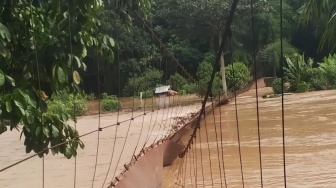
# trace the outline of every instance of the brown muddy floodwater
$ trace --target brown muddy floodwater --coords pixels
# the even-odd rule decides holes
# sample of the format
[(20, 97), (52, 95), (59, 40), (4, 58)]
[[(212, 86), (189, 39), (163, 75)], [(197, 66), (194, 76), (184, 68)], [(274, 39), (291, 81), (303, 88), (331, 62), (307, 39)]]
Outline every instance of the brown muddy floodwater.
[[(287, 187), (294, 188), (327, 188), (336, 187), (336, 91), (319, 91), (285, 96), (285, 131), (287, 183)], [(236, 119), (234, 101), (213, 111), (214, 115), (210, 113), (201, 125), (200, 138), (198, 134), (196, 142), (185, 158), (176, 160), (172, 166), (165, 168), (164, 187), (185, 187), (189, 188), (198, 187), (226, 187), (225, 180), (229, 188), (243, 187), (240, 167), (237, 137)], [(263, 177), (263, 186), (271, 188), (284, 187), (282, 143), (281, 108), (281, 98), (263, 99), (259, 99), (260, 120), (261, 150)], [(241, 145), (242, 165), (245, 187), (252, 188), (261, 187), (259, 161), (255, 91), (249, 91), (238, 97), (237, 102), (238, 107), (239, 129)], [(260, 89), (261, 94), (267, 92), (268, 88)], [(223, 159), (224, 157), (225, 178), (223, 168)], [(178, 169), (183, 169), (179, 174)], [(218, 129), (216, 134), (215, 127)], [(184, 141), (186, 142), (188, 135)]]
[[(336, 91), (324, 91), (290, 95), (285, 96), (285, 120), (287, 185), (291, 188), (331, 188), (336, 186)], [(197, 135), (196, 143), (183, 160), (177, 159), (172, 166), (165, 168), (163, 187), (182, 187), (175, 185), (177, 176), (183, 182), (186, 188), (219, 187), (225, 187), (223, 167), (223, 157), (225, 164), (225, 177), (228, 188), (242, 187), (238, 148), (235, 110), (233, 101), (227, 105), (223, 106), (214, 110), (215, 117), (210, 113), (202, 124), (201, 137)], [(93, 187), (106, 187), (111, 180), (115, 169), (117, 175), (121, 172), (124, 164), (129, 162), (135, 149), (139, 152), (142, 145), (146, 144), (147, 146), (165, 135), (174, 122), (173, 117), (183, 117), (190, 113), (199, 110), (200, 104), (196, 102), (194, 105), (165, 108), (134, 120), (123, 123), (119, 127), (114, 126), (99, 133), (100, 137), (97, 170)], [(260, 114), (260, 126), (262, 153), (263, 179), (264, 187), (273, 188), (284, 187), (283, 174), (281, 116), (281, 98), (264, 99), (259, 98)], [(245, 188), (260, 188), (260, 176), (258, 147), (256, 105), (253, 91), (249, 91), (238, 97), (238, 103), (239, 129), (241, 142), (242, 164)], [(5, 171), (0, 173), (0, 188), (20, 188), (30, 187), (35, 188), (42, 187), (42, 160), (38, 158), (34, 158)], [(74, 179), (74, 159), (69, 160), (60, 155), (55, 156), (49, 155), (45, 158), (45, 188), (73, 187)], [(76, 186), (84, 188), (91, 187), (97, 146), (97, 133), (82, 138), (86, 145), (85, 150), (78, 150), (77, 163), (77, 175)], [(0, 169), (30, 155), (24, 153), (23, 141), (19, 139), (20, 132), (13, 131), (0, 135)], [(79, 133), (83, 134), (96, 129), (98, 124), (98, 116), (84, 116), (79, 118), (77, 126)], [(116, 113), (101, 115), (101, 127), (117, 123)], [(130, 118), (131, 112), (122, 112), (119, 117), (119, 122)], [(103, 183), (106, 176), (113, 151), (114, 155), (111, 165), (111, 170), (104, 185)], [(269, 88), (259, 89), (261, 94), (270, 92)], [(143, 111), (134, 112), (134, 116), (139, 116)], [(116, 131), (117, 129), (116, 146), (113, 150)], [(183, 173), (178, 173), (179, 167), (183, 167)], [(183, 139), (186, 143), (189, 134)], [(126, 147), (122, 153), (123, 143)], [(118, 158), (121, 154), (120, 162), (118, 164)], [(188, 165), (181, 165), (182, 161)], [(130, 132), (126, 135), (128, 127)], [(182, 96), (181, 101), (186, 101)], [(142, 126), (144, 132), (140, 132)]]
[[(114, 175), (119, 175), (124, 168), (124, 164), (128, 164), (134, 154), (138, 154), (143, 146), (148, 146), (167, 135), (172, 125), (176, 121), (175, 117), (185, 117), (189, 114), (199, 111), (200, 105), (200, 98), (192, 95), (180, 96), (155, 98), (154, 107), (155, 111), (151, 112), (152, 100), (134, 100), (135, 105), (146, 104), (146, 109), (147, 115), (143, 116), (144, 111), (140, 109), (134, 112), (120, 112), (119, 116), (115, 113), (104, 114), (100, 116), (100, 127), (114, 125), (99, 132), (99, 146), (97, 162), (97, 168), (93, 186), (92, 187), (98, 141), (98, 132), (81, 138), (85, 144), (85, 148), (78, 150), (76, 173), (76, 187), (85, 188), (95, 187), (96, 188), (107, 187), (113, 179)], [(42, 161), (39, 157), (34, 157), (14, 167), (0, 173), (0, 188), (38, 188), (42, 187)], [(75, 161), (73, 158), (68, 160), (62, 155), (58, 155), (54, 156), (50, 154), (45, 157), (44, 179), (46, 188), (69, 188), (74, 186)], [(0, 169), (14, 163), (31, 155), (25, 153), (25, 149), (23, 144), (23, 140), (19, 140), (20, 132), (13, 130), (0, 135)], [(98, 115), (78, 117), (77, 129), (80, 135), (97, 130), (99, 119)], [(123, 99), (123, 105), (131, 105), (128, 100)], [(115, 126), (117, 121), (122, 122), (119, 126)], [(135, 119), (131, 122), (132, 113)], [(164, 107), (157, 111), (159, 106)], [(70, 121), (70, 125), (75, 124)], [(104, 183), (105, 177), (107, 182)], [(111, 163), (112, 153), (113, 158)], [(110, 162), (111, 166), (109, 171)]]

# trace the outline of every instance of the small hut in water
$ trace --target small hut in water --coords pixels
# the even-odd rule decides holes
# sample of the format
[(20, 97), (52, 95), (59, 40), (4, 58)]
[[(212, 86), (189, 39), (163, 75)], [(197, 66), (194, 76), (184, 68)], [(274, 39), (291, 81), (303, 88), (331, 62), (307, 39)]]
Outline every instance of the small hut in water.
[(165, 86), (161, 86), (156, 88), (154, 93), (156, 97), (157, 96), (173, 96), (177, 94), (177, 92), (170, 89), (171, 86), (169, 85)]

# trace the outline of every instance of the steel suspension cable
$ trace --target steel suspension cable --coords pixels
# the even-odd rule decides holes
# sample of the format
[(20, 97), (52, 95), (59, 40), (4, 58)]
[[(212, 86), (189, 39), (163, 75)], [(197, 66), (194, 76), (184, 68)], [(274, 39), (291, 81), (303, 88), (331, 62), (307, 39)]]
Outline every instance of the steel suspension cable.
[[(239, 128), (239, 122), (238, 113), (237, 100), (236, 83), (234, 85), (234, 92), (235, 108), (236, 124), (237, 134), (238, 146), (239, 152), (239, 156), (240, 166), (241, 176), (242, 184), (243, 188), (245, 187), (244, 177), (243, 170), (242, 158), (241, 151), (240, 133)], [(233, 61), (232, 64), (232, 70), (233, 78), (235, 78), (235, 77), (234, 70), (235, 72), (234, 68)]]
[(285, 138), (285, 123), (284, 104), (284, 61), (283, 42), (283, 0), (280, 0), (280, 58), (281, 76), (281, 82), (282, 86), (281, 93), (281, 102), (282, 120), (282, 133), (283, 151), (283, 166), (284, 180), (284, 184), (285, 188), (287, 187), (286, 172), (286, 157)]
[[(68, 4), (68, 21), (69, 41), (70, 49), (71, 67), (72, 73), (74, 72), (73, 57), (72, 39), (71, 21), (71, 19), (70, 4), (71, 1), (69, 1)], [(74, 158), (75, 162), (74, 167), (74, 182), (73, 186), (74, 188), (76, 187), (77, 171), (77, 155), (75, 155)], [(75, 131), (77, 131), (77, 127), (76, 112), (76, 108), (74, 100), (73, 103), (73, 113), (74, 125)]]
[(182, 183), (183, 187), (186, 187), (187, 171), (187, 164), (188, 166), (187, 153), (185, 157), (183, 157), (185, 161), (183, 169), (183, 176), (184, 174), (183, 179), (183, 185)]
[[(253, 41), (253, 54), (254, 72), (254, 78), (255, 84), (256, 90), (255, 88), (256, 100), (256, 106), (257, 120), (258, 138), (258, 142), (259, 160), (260, 174), (260, 178), (261, 188), (263, 188), (263, 176), (262, 163), (261, 148), (261, 144), (260, 125), (259, 106), (258, 87), (257, 69), (256, 52), (256, 45), (255, 26), (255, 22), (254, 9), (253, 0), (250, 0), (251, 16), (252, 35)], [(232, 46), (232, 41), (231, 39), (230, 45)]]
[[(167, 122), (168, 121), (163, 121), (163, 120), (165, 113), (164, 114), (166, 107), (167, 109), (166, 116), (166, 120), (168, 119), (169, 113), (169, 101), (168, 104), (168, 109), (166, 106), (167, 99), (165, 95), (164, 98), (164, 102), (163, 109), (164, 107), (163, 112), (162, 119), (161, 121), (163, 125), (162, 135), (161, 135), (159, 140), (161, 140), (164, 136), (164, 131), (166, 130)], [(165, 82), (167, 82), (167, 67), (166, 68), (166, 72), (165, 76), (166, 76)], [(165, 59), (165, 57), (163, 52), (163, 59)], [(165, 64), (167, 65), (167, 61), (165, 60)], [(160, 130), (158, 134), (159, 136), (160, 134)]]
[[(149, 141), (150, 138), (157, 123), (157, 120), (160, 108), (159, 105), (161, 100), (159, 96), (159, 99), (157, 101), (158, 105), (157, 106), (157, 111), (155, 119), (152, 127), (149, 134), (148, 133), (148, 137), (147, 137), (145, 142), (143, 148), (146, 146)], [(154, 103), (153, 105), (154, 99), (154, 95), (152, 98), (152, 113), (154, 110)], [(161, 60), (163, 59), (160, 59), (160, 71), (161, 69)], [(152, 67), (156, 67), (154, 65), (154, 61)], [(152, 115), (151, 118), (150, 122), (152, 122)], [(156, 139), (156, 137), (153, 142), (154, 143)], [(156, 51), (155, 48), (154, 46), (154, 51)], [(160, 78), (160, 82), (161, 84), (161, 80)], [(161, 129), (161, 124), (160, 127)], [(161, 52), (161, 49), (160, 50)]]
[[(222, 130), (223, 132), (222, 125), (222, 120), (221, 105), (219, 105), (218, 108), (219, 108), (219, 112), (220, 116), (219, 115), (220, 130), (221, 148), (221, 152), (222, 164), (224, 179), (225, 187), (227, 188), (226, 172), (225, 167), (224, 153), (223, 140), (223, 135)], [(219, 102), (221, 98), (219, 94)]]
[[(97, 145), (96, 149), (95, 164), (94, 170), (91, 187), (93, 188), (95, 180), (96, 173), (98, 161), (99, 150), (100, 142), (100, 131), (97, 131)], [(97, 76), (98, 92), (98, 96), (101, 97), (100, 80), (100, 63), (98, 54), (98, 44), (96, 47), (96, 53), (97, 71)], [(101, 128), (101, 100), (98, 100), (98, 124), (97, 129), (100, 130)], [(94, 2), (94, 9), (96, 9), (96, 2)]]
[(203, 187), (205, 187), (204, 175), (203, 160), (202, 144), (201, 138), (201, 134), (200, 127), (198, 132), (199, 134), (199, 139), (200, 153), (200, 158), (201, 162), (200, 165), (201, 163), (202, 178)]
[(194, 153), (193, 151), (194, 159), (194, 164), (195, 178), (195, 187), (197, 188), (198, 183), (198, 179), (197, 166), (198, 162), (197, 164), (197, 157), (196, 142), (197, 144), (196, 139), (197, 139), (195, 136), (195, 143), (193, 143), (194, 148), (193, 149)]
[[(196, 133), (198, 126), (200, 126), (200, 123), (202, 115), (205, 114), (205, 109), (206, 103), (208, 99), (217, 70), (219, 68), (218, 65), (220, 61), (221, 56), (224, 48), (226, 39), (230, 31), (231, 25), (233, 20), (234, 14), (236, 10), (239, 0), (233, 0), (231, 6), (229, 14), (227, 20), (225, 28), (222, 39), (221, 44), (219, 48), (218, 52), (216, 56), (216, 59), (214, 63), (212, 68), (213, 68), (208, 84), (207, 91), (205, 95), (202, 103), (202, 107), (198, 116), (196, 124), (196, 128), (195, 128), (193, 133), (191, 137), (193, 137)], [(182, 158), (184, 154), (185, 153), (186, 153), (189, 147), (191, 140), (192, 139), (190, 139), (185, 148), (180, 155)]]
[[(36, 64), (36, 68), (38, 79), (39, 97), (39, 107), (41, 114), (41, 120), (42, 122), (42, 118), (43, 114), (41, 109), (42, 105), (41, 92), (42, 92), (41, 87), (41, 80), (39, 67), (39, 63), (38, 56), (36, 39), (35, 32), (35, 23), (34, 21), (32, 8), (33, 8), (32, 0), (30, 0), (30, 9), (29, 7), (30, 14), (30, 18), (32, 25), (32, 36), (34, 48)], [(42, 153), (42, 187), (44, 188), (45, 184), (45, 162), (44, 153)], [(42, 141), (44, 137), (42, 133)], [(44, 151), (44, 148), (43, 148), (41, 152)]]
[[(115, 177), (117, 169), (123, 153), (125, 148), (125, 144), (126, 145), (129, 134), (130, 129), (132, 122), (134, 119), (134, 102), (135, 98), (134, 97), (135, 91), (135, 87), (133, 87), (133, 96), (132, 94), (133, 98), (132, 107), (131, 120), (129, 122), (127, 129), (125, 138), (121, 152), (118, 158), (116, 167), (113, 174), (113, 177)], [(132, 64), (133, 66), (133, 76), (135, 76), (135, 64), (134, 60)], [(134, 57), (133, 48), (131, 49), (132, 55), (133, 59)], [(135, 85), (135, 80), (133, 77), (133, 85)]]
[(191, 146), (191, 150), (189, 153), (188, 151), (189, 158), (188, 156), (190, 164), (189, 165), (189, 178), (190, 176), (189, 180), (190, 178), (190, 183), (191, 187), (193, 187), (193, 183), (192, 172), (192, 158), (191, 160), (192, 156), (192, 147)]
[(117, 139), (118, 132), (118, 128), (120, 124), (119, 122), (119, 118), (121, 105), (120, 106), (121, 89), (120, 85), (121, 85), (120, 69), (121, 65), (120, 58), (120, 44), (119, 37), (119, 33), (117, 30), (116, 34), (117, 40), (117, 52), (118, 70), (118, 95), (117, 99), (118, 101), (117, 118), (117, 122), (115, 126), (115, 130), (114, 139), (113, 143), (111, 156), (108, 169), (102, 186), (103, 188), (105, 184), (110, 171), (110, 170), (114, 156), (116, 143)]
[[(137, 143), (133, 153), (132, 156), (135, 156), (135, 153), (138, 147), (143, 131), (144, 125), (145, 117), (147, 113), (146, 112), (146, 104), (147, 94), (146, 92), (148, 92), (148, 89), (146, 88), (145, 94), (144, 105), (143, 115), (141, 127), (139, 136), (136, 143)], [(147, 79), (146, 72), (144, 74), (144, 78), (146, 82)], [(145, 64), (145, 71), (148, 71), (147, 70), (147, 64)], [(142, 100), (142, 99), (143, 98), (139, 99)]]
[[(158, 132), (157, 130), (157, 134), (153, 142), (154, 143), (156, 142), (159, 137), (162, 125), (163, 125), (163, 121), (165, 109), (165, 104), (166, 100), (164, 98), (164, 107), (162, 111), (163, 111), (162, 114), (160, 113), (161, 115), (161, 122), (159, 124), (160, 126)], [(158, 94), (159, 101), (158, 104), (158, 114), (160, 111), (161, 99), (160, 94)], [(165, 57), (162, 57), (160, 62), (159, 61), (160, 72), (162, 69), (162, 62), (163, 60), (162, 59)], [(164, 83), (162, 81), (162, 75), (160, 78), (160, 84)], [(161, 50), (162, 50), (160, 45), (160, 51), (161, 53), (159, 54), (162, 54)]]
[(222, 170), (221, 167), (221, 163), (219, 159), (220, 157), (219, 149), (218, 136), (216, 122), (215, 113), (215, 109), (213, 100), (213, 96), (211, 96), (210, 99), (211, 100), (212, 112), (213, 119), (215, 132), (216, 145), (217, 149), (218, 165), (220, 174), (220, 178), (221, 182), (220, 183), (221, 187), (223, 187)]
[(209, 141), (208, 129), (206, 117), (205, 111), (203, 114), (204, 119), (204, 123), (206, 136), (207, 147), (208, 151), (209, 163), (210, 170), (211, 180), (211, 184), (213, 188), (214, 186), (214, 182), (212, 169), (211, 154), (210, 146)]

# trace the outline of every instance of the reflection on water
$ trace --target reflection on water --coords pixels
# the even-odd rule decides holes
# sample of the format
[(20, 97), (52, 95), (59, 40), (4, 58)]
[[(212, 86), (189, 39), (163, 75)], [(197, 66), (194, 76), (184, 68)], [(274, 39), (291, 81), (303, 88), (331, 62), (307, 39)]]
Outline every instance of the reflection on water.
[[(335, 187), (336, 183), (336, 100), (336, 91), (323, 91), (285, 96), (285, 125), (287, 185), (292, 188), (298, 188)], [(225, 181), (228, 187), (242, 187), (242, 177), (240, 167), (234, 101), (229, 104), (215, 109), (214, 114), (210, 114), (202, 121), (200, 135), (197, 135), (196, 142), (184, 159), (177, 159), (172, 166), (165, 168), (164, 187), (182, 187), (175, 184), (178, 177), (184, 187), (225, 187)], [(284, 186), (283, 168), (281, 114), (281, 98), (259, 99), (262, 167), (264, 187), (276, 188)], [(255, 91), (250, 91), (239, 97), (237, 102), (238, 106), (239, 128), (241, 147), (243, 175), (245, 187), (261, 187), (259, 161), (257, 122), (255, 97), (253, 95)], [(268, 88), (260, 91), (267, 92)], [(186, 134), (185, 142), (189, 139)]]

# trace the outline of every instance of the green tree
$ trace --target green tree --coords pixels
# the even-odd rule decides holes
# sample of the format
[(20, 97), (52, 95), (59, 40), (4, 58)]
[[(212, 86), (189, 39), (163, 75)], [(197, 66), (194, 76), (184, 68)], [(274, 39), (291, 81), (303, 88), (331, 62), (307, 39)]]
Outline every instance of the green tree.
[[(208, 85), (210, 81), (211, 77), (211, 74), (213, 69), (212, 64), (211, 62), (203, 61), (198, 68), (197, 72), (198, 86), (197, 92), (199, 96), (204, 96), (207, 91)], [(212, 95), (217, 95), (221, 93), (222, 92), (221, 85), (221, 81), (219, 73), (217, 72), (215, 76), (215, 78), (212, 85)]]
[(230, 89), (235, 87), (236, 91), (237, 90), (241, 89), (248, 84), (251, 79), (250, 72), (248, 68), (244, 63), (240, 62), (234, 62), (234, 63), (228, 66), (225, 71), (226, 71), (227, 80), (228, 84), (228, 88), (230, 88)]
[(14, 1), (7, 0), (0, 3), (0, 55), (0, 86), (3, 91), (0, 98), (0, 133), (17, 128), (19, 123), (23, 124), (22, 130), (25, 140), (26, 152), (38, 152), (49, 153), (45, 148), (68, 142), (51, 150), (54, 154), (60, 152), (68, 158), (76, 156), (78, 145), (84, 147), (83, 143), (78, 139), (78, 132), (66, 123), (74, 115), (65, 112), (55, 113), (46, 110), (46, 99), (58, 90), (66, 89), (74, 93), (80, 91), (79, 86), (81, 79), (78, 72), (86, 70), (86, 64), (82, 61), (84, 57), (90, 56), (94, 59), (98, 58), (99, 62), (113, 62), (114, 56), (112, 49), (115, 41), (105, 33), (100, 32), (102, 15), (105, 9), (104, 4), (98, 0), (93, 1), (89, 0), (59, 1), (60, 0), (37, 1), (22, 0)]
[(323, 33), (321, 37), (320, 50), (324, 47), (328, 47), (330, 49), (335, 49), (336, 45), (335, 39), (336, 23), (336, 3), (335, 1), (327, 0), (308, 0), (299, 10), (303, 24), (309, 24), (309, 23), (314, 20), (318, 20), (321, 24), (322, 22), (323, 29)]

